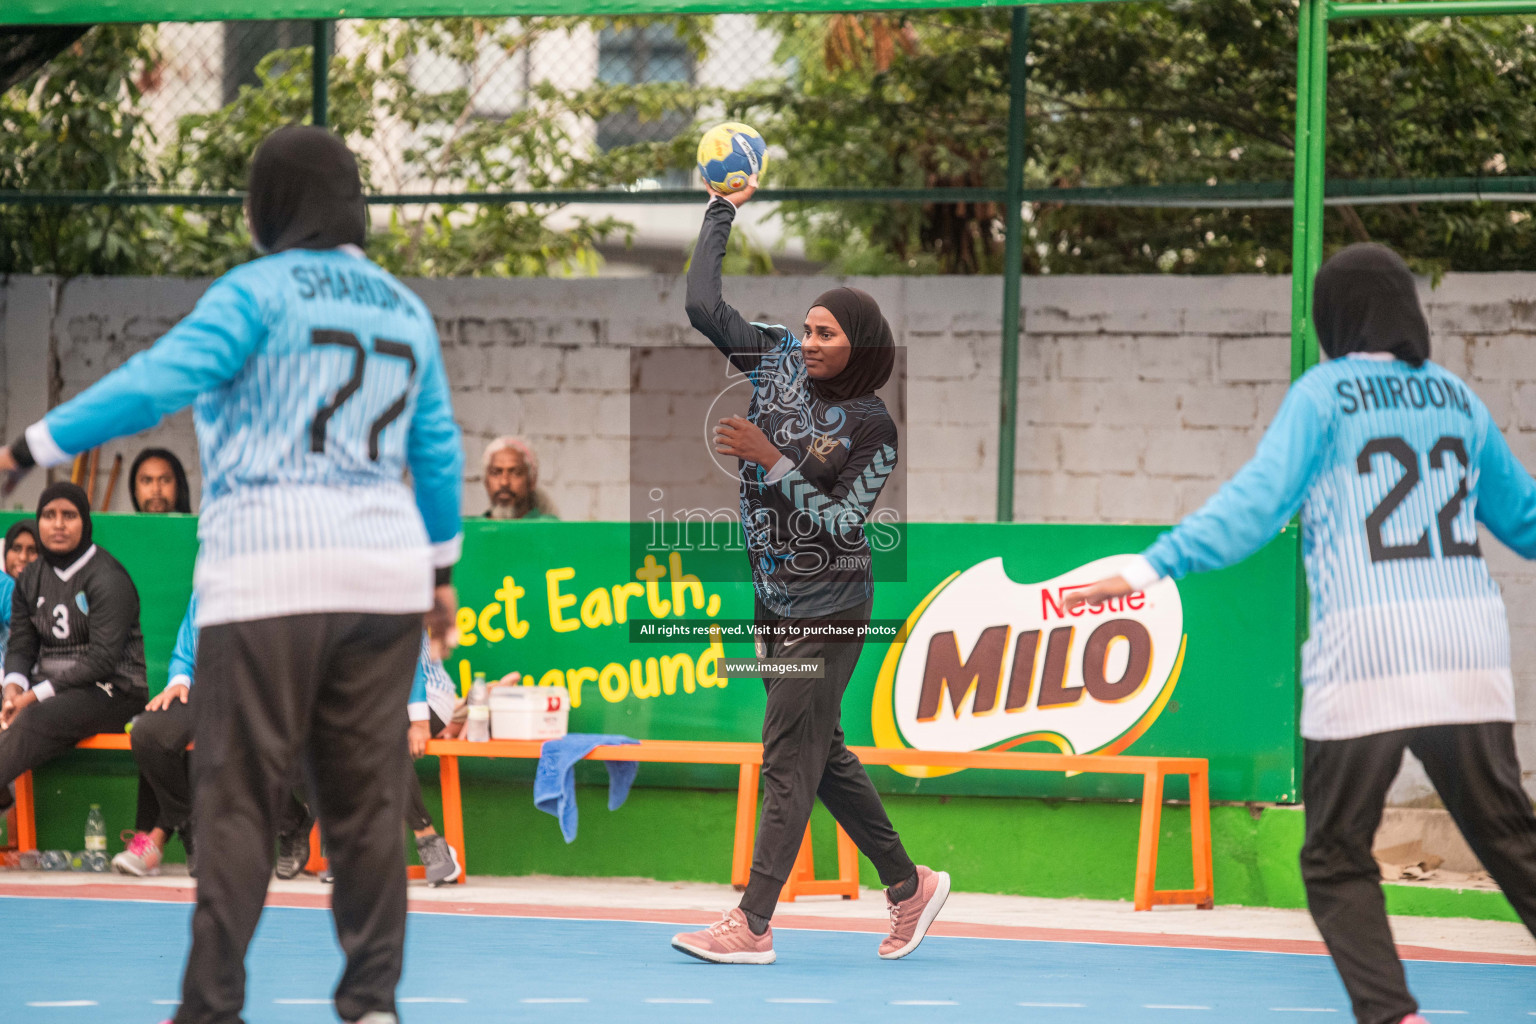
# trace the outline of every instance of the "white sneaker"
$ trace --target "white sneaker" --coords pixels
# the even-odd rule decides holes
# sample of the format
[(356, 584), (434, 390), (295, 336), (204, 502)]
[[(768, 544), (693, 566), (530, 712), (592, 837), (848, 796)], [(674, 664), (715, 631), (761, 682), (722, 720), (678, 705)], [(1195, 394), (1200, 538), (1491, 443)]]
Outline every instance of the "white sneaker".
[(115, 856), (111, 863), (114, 870), (122, 874), (143, 877), (159, 875), (162, 852), (160, 848), (146, 832), (125, 832), (121, 835), (127, 843), (127, 849)]

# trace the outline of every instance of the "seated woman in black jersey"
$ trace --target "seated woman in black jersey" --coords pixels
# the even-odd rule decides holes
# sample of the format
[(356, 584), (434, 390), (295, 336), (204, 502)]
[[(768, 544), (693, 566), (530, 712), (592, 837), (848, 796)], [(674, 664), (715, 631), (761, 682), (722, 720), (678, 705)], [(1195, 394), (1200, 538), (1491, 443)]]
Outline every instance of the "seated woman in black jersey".
[(89, 502), (81, 488), (70, 483), (56, 483), (43, 490), (36, 519), (42, 556), (23, 571), (14, 592), (0, 716), (0, 812), (12, 803), (8, 783), (98, 732), (118, 732), (146, 705), (147, 691), (138, 592), (127, 572), (109, 553), (93, 544)]

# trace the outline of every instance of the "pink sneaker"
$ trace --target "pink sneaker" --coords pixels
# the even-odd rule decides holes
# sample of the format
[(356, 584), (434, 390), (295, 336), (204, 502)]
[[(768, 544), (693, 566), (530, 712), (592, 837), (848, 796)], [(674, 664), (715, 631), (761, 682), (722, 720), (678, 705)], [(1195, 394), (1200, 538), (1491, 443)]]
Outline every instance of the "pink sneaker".
[(155, 844), (148, 833), (124, 831), (123, 836), (127, 843), (127, 849), (115, 856), (112, 861), (112, 868), (119, 873), (141, 877), (158, 875), (163, 851)]
[(713, 963), (774, 964), (776, 957), (773, 949), (771, 925), (761, 936), (752, 933), (743, 911), (738, 906), (725, 913), (720, 921), (701, 931), (675, 934), (671, 942), (673, 948), (688, 955)]
[(915, 950), (943, 906), (950, 891), (950, 877), (947, 872), (934, 872), (926, 866), (917, 866), (917, 893), (900, 903), (892, 902), (887, 895), (888, 907), (891, 918), (891, 932), (879, 945), (879, 958), (890, 960), (899, 959)]
[(1429, 1024), (1426, 1018), (1417, 1013), (1413, 1013), (1403, 1018), (1398, 1024)]

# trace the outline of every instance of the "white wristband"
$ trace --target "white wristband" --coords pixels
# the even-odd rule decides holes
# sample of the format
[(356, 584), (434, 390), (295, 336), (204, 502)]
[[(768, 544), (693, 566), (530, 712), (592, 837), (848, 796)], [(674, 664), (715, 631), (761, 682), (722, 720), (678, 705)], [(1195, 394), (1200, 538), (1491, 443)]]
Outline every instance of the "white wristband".
[(772, 467), (764, 478), (764, 482), (770, 485), (775, 484), (794, 468), (795, 464), (790, 458), (781, 455), (780, 460)]
[(1148, 559), (1141, 555), (1135, 555), (1120, 574), (1123, 579), (1135, 590), (1140, 591), (1160, 580), (1162, 576), (1152, 565)]

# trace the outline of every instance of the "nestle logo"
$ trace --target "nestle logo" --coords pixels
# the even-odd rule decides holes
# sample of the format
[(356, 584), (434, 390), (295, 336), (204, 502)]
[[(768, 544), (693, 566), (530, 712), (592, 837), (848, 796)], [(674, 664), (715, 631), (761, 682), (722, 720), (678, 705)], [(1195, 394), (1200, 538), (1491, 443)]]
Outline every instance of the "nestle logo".
[(1118, 613), (1126, 611), (1141, 611), (1145, 606), (1145, 593), (1138, 591), (1121, 598), (1115, 598), (1108, 601), (1083, 605), (1067, 613), (1064, 609), (1067, 596), (1075, 591), (1087, 589), (1091, 584), (1059, 587), (1056, 591), (1054, 599), (1050, 588), (1041, 588), (1041, 618), (1048, 622), (1053, 616), (1058, 619), (1073, 618), (1109, 613)]

